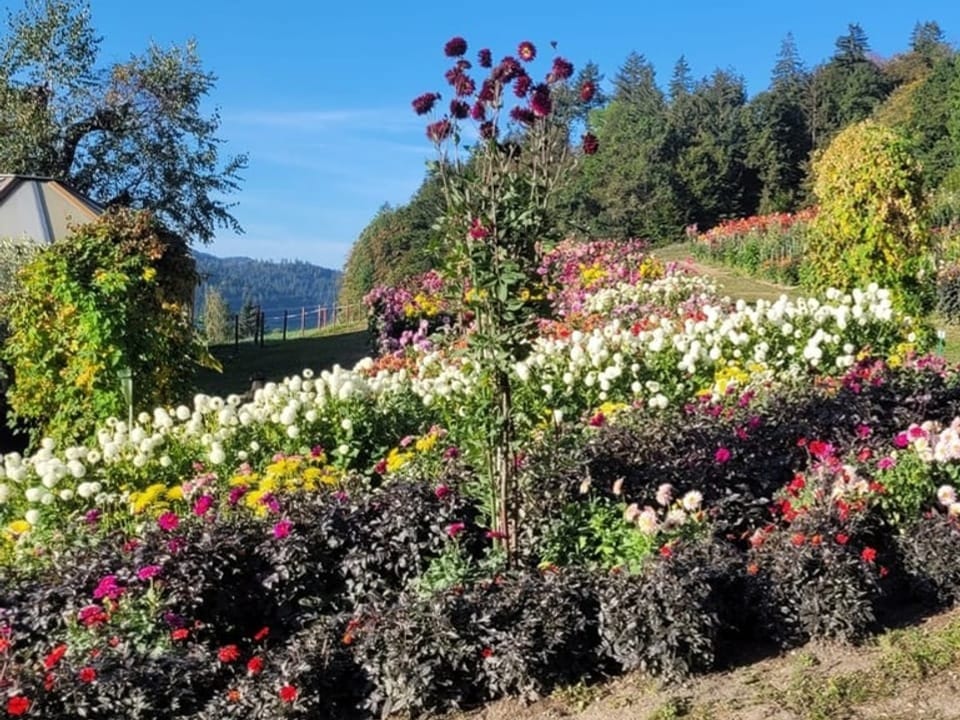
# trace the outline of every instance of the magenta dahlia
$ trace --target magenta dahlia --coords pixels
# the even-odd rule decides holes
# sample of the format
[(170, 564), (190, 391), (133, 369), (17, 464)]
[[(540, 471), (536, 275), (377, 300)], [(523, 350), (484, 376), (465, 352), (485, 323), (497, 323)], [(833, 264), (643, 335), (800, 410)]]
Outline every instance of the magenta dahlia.
[(536, 48), (530, 41), (522, 41), (518, 47), (518, 55), (520, 59), (526, 62), (530, 62), (536, 58)]

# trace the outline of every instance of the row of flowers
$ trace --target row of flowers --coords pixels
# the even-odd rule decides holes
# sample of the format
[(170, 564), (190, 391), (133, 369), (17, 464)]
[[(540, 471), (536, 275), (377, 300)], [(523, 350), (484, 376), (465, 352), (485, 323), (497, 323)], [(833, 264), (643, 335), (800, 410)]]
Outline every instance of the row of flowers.
[[(368, 358), (349, 370), (338, 367), (315, 376), (310, 372), (262, 388), (251, 402), (198, 396), (193, 405), (142, 413), (132, 427), (117, 419), (104, 424), (92, 445), (58, 449), (49, 440), (32, 456), (7, 455), (0, 466), (0, 521), (10, 536), (22, 536), (26, 525), (60, 526), (66, 516), (85, 517), (88, 512), (139, 514), (148, 504), (195, 503), (206, 485), (221, 487), (223, 496), (249, 488), (245, 505), (256, 510), (260, 498), (274, 492), (275, 454), (294, 455), (311, 469), (296, 468), (305, 489), (337, 487), (353, 473), (371, 475), (380, 462), (397, 464), (398, 438), (427, 434), (433, 424), (446, 430), (445, 447), (462, 447), (472, 427), (474, 366), (446, 346), (410, 351), (415, 362), (392, 369)], [(924, 346), (924, 330), (893, 310), (887, 292), (874, 286), (847, 294), (829, 292), (825, 298), (731, 303), (718, 297), (710, 283), (673, 268), (657, 268), (647, 280), (644, 268), (658, 267), (644, 256), (630, 257), (631, 273), (612, 267), (605, 283), (581, 270), (585, 294), (572, 303), (566, 294), (560, 304), (575, 310), (566, 320), (547, 322), (526, 359), (514, 368), (518, 402), (531, 430), (550, 422), (586, 422), (604, 402), (646, 406), (654, 411), (680, 406), (704, 392), (718, 394), (761, 389), (773, 383), (843, 372), (863, 353), (900, 358)], [(600, 256), (612, 251), (601, 245)]]

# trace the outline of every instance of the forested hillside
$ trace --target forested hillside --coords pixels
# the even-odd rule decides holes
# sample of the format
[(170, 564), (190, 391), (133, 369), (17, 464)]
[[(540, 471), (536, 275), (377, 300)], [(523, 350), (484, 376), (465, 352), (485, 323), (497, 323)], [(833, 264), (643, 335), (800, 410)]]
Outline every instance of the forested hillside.
[[(695, 227), (702, 232), (727, 219), (774, 212), (791, 212), (813, 205), (810, 169), (815, 154), (824, 150), (843, 128), (870, 117), (906, 136), (912, 152), (923, 164), (925, 190), (937, 223), (942, 224), (956, 220), (960, 187), (960, 57), (935, 21), (904, 29), (904, 51), (885, 59), (872, 52), (865, 28), (853, 23), (836, 39), (834, 54), (810, 66), (789, 34), (772, 62), (769, 87), (749, 97), (743, 78), (733, 69), (719, 69), (697, 80), (682, 55), (664, 81), (644, 55), (634, 52), (606, 79), (591, 65), (569, 82), (572, 89), (589, 80), (599, 88), (589, 118), (600, 148), (569, 169), (570, 182), (555, 208), (565, 219), (572, 235), (609, 238), (643, 238), (659, 244), (676, 240)], [(358, 238), (345, 267), (342, 301), (355, 301), (377, 283), (394, 284), (404, 276), (434, 265), (430, 252), (433, 225), (441, 209), (435, 181), (429, 175), (407, 205), (382, 208)], [(573, 146), (583, 128), (575, 117), (565, 125)]]
[(241, 257), (221, 258), (194, 250), (198, 271), (203, 279), (197, 298), (197, 312), (202, 313), (206, 291), (215, 290), (220, 293), (232, 313), (239, 312), (244, 304), (258, 305), (270, 311), (287, 309), (292, 310), (304, 307), (331, 306), (335, 304), (341, 272), (300, 261), (267, 261)]

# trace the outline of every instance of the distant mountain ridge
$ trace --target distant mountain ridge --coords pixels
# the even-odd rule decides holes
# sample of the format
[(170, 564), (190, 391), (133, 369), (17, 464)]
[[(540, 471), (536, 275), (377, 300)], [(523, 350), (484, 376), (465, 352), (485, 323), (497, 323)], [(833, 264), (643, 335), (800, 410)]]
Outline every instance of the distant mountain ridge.
[(297, 311), (301, 308), (333, 307), (336, 302), (342, 272), (297, 260), (266, 261), (245, 257), (219, 257), (194, 250), (197, 269), (203, 280), (197, 292), (196, 311), (202, 314), (206, 293), (212, 289), (219, 291), (233, 313), (237, 313), (247, 301), (260, 306), (268, 312)]

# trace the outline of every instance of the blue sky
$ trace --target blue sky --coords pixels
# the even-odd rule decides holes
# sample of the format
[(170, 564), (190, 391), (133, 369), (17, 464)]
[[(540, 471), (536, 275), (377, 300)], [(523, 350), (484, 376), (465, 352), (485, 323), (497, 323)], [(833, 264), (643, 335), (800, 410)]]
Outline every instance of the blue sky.
[[(246, 152), (250, 163), (233, 212), (247, 232), (240, 236), (224, 230), (207, 250), (220, 256), (243, 255), (266, 259), (299, 259), (334, 268), (342, 267), (352, 243), (381, 205), (404, 203), (418, 187), (432, 150), (423, 133), (424, 122), (411, 111), (410, 100), (424, 91), (445, 91), (443, 44), (453, 35), (465, 36), (472, 52), (486, 45), (496, 57), (514, 53), (521, 39), (534, 42), (545, 57), (551, 55), (549, 41), (557, 41), (557, 52), (579, 67), (589, 59), (598, 64), (609, 82), (631, 50), (643, 54), (655, 65), (661, 84), (665, 84), (679, 55), (685, 55), (695, 77), (709, 75), (716, 66), (743, 74), (751, 95), (765, 88), (783, 37), (790, 31), (808, 68), (827, 58), (851, 21), (863, 25), (875, 53), (885, 58), (906, 48), (910, 33), (917, 21), (937, 20), (951, 43), (960, 44), (960, 1), (942, 0), (829, 2), (723, 1), (467, 3), (300, 0), (164, 0), (147, 4), (125, 0), (90, 0), (94, 26), (103, 37), (101, 61), (121, 60), (146, 48), (151, 41), (163, 46), (195, 39), (205, 67), (219, 78), (209, 106), (220, 110), (225, 152)], [(534, 68), (546, 72), (549, 56)]]

